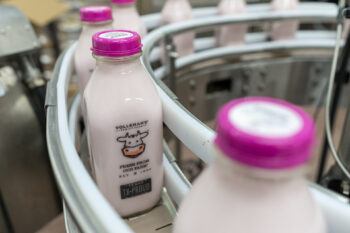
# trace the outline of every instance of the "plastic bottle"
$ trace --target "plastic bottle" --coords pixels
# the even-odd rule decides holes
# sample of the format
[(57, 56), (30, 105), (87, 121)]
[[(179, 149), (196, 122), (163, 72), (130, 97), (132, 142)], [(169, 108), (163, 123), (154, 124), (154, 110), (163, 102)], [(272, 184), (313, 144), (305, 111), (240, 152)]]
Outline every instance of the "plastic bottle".
[(111, 8), (103, 6), (92, 6), (88, 7), (84, 7), (80, 9), (80, 17), (83, 24), (82, 31), (80, 35), (75, 53), (74, 60), (78, 81), (78, 86), (81, 94), (82, 94), (89, 80), (96, 63), (91, 54), (90, 48), (92, 47), (91, 38), (96, 32), (113, 28), (112, 27), (112, 13)]
[[(290, 20), (286, 21), (276, 22), (272, 24), (271, 39), (276, 40), (281, 40), (294, 38), (299, 26), (299, 22), (296, 20)], [(297, 0), (273, 0), (271, 4), (272, 10), (275, 11), (282, 11), (294, 10), (298, 7), (299, 1)]]
[[(169, 24), (188, 20), (192, 19), (192, 9), (190, 4), (188, 0), (167, 0), (163, 8), (161, 14), (163, 24)], [(193, 53), (194, 49), (194, 45), (193, 45), (195, 34), (192, 32), (187, 32), (174, 37), (174, 43), (179, 56), (185, 56)]]
[(271, 233), (326, 233), (323, 215), (310, 194), (307, 183), (302, 177), (302, 166), (310, 157), (315, 134), (315, 127), (313, 121), (304, 111), (293, 105), (281, 100), (261, 97), (251, 97), (230, 102), (221, 109), (217, 118), (217, 135), (214, 143), (217, 150), (216, 160), (206, 169), (194, 183), (192, 189), (181, 205), (175, 225), (174, 233), (186, 233), (193, 232), (210, 233), (214, 232), (227, 233), (237, 232), (252, 233), (266, 232)]
[(113, 17), (114, 21), (113, 26), (114, 29), (120, 29), (131, 30), (137, 32), (142, 37), (146, 36), (147, 32), (146, 26), (144, 24), (136, 8), (136, 0), (112, 0), (113, 10)]
[[(245, 43), (245, 36), (248, 30), (248, 25), (244, 24), (237, 24), (239, 25), (222, 26), (217, 32), (217, 42), (218, 46), (229, 46), (243, 44)], [(246, 10), (246, 5), (244, 0), (221, 0), (221, 1), (218, 7), (218, 14), (221, 15), (235, 15), (244, 13)]]
[(159, 202), (163, 182), (162, 151), (162, 111), (160, 99), (151, 78), (141, 62), (142, 45), (140, 36), (135, 32), (124, 30), (112, 30), (96, 33), (93, 37), (93, 54), (98, 62), (84, 93), (84, 105), (87, 127), (88, 142), (97, 184), (102, 192), (121, 216), (130, 216), (149, 209)]

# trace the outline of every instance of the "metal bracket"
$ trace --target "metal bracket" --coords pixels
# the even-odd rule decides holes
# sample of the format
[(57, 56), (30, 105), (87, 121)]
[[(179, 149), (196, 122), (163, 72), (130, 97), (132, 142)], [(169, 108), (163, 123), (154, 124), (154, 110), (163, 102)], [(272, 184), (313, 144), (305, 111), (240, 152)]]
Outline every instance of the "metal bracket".
[(32, 51), (40, 48), (40, 44), (32, 26), (27, 18), (16, 8), (12, 6), (2, 5), (0, 7), (0, 57), (6, 57), (18, 54)]

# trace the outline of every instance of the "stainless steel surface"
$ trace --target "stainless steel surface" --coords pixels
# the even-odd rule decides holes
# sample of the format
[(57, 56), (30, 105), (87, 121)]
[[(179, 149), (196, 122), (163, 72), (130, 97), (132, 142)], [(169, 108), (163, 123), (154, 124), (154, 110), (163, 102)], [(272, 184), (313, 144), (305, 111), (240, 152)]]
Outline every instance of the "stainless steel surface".
[(69, 209), (68, 209), (66, 204), (63, 200), (63, 206), (64, 206), (63, 210), (65, 223), (65, 228), (67, 232), (68, 233), (80, 233), (82, 232), (79, 228)]
[(350, 169), (350, 103), (348, 109), (348, 110), (344, 126), (343, 131), (342, 137), (339, 148), (339, 153), (345, 166), (349, 169)]
[(25, 72), (25, 75), (24, 80), (27, 86), (31, 89), (45, 85), (45, 81), (39, 69), (34, 62), (32, 57), (23, 55), (20, 57), (23, 65), (23, 68)]
[(22, 53), (27, 52), (38, 49), (40, 45), (39, 42), (31, 25), (27, 18), (17, 9), (11, 6), (1, 4), (0, 7), (0, 59), (8, 56)]
[(6, 207), (15, 232), (24, 233), (31, 233), (37, 230), (59, 213), (59, 207), (57, 201), (57, 196), (50, 169), (45, 143), (40, 126), (25, 92), (24, 88), (10, 68), (7, 67), (2, 70), (0, 77), (0, 83), (6, 87), (6, 93), (0, 99), (0, 113), (1, 117), (0, 126), (0, 188), (3, 198)]
[(167, 193), (164, 188), (162, 195), (162, 201), (156, 206), (151, 210), (146, 213), (142, 214), (138, 216), (126, 219), (126, 222), (131, 228), (135, 233), (171, 233), (172, 229), (173, 221), (176, 215), (176, 209)]
[(259, 62), (254, 62), (248, 61), (242, 62), (238, 62), (233, 59), (229, 60), (222, 60), (219, 64), (215, 63), (215, 66), (204, 67), (202, 66), (198, 69), (191, 67), (191, 72), (181, 75), (176, 81), (179, 101), (193, 114), (203, 121), (213, 120), (219, 107), (233, 98), (258, 95), (263, 96), (268, 96), (285, 99), (300, 105), (315, 106), (316, 101), (319, 99), (323, 91), (324, 83), (327, 79), (330, 68), (330, 53), (328, 58), (302, 57), (284, 57), (265, 59)]

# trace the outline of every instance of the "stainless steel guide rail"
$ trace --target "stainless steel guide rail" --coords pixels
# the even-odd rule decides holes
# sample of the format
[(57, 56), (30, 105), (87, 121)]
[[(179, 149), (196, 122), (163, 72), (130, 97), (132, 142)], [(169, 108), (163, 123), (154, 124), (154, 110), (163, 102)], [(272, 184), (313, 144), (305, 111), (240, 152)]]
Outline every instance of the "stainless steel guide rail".
[[(198, 31), (212, 29), (216, 26), (220, 26), (228, 24), (251, 23), (271, 22), (279, 20), (297, 19), (302, 22), (331, 22), (335, 23), (338, 11), (336, 5), (332, 5), (328, 10), (324, 9), (320, 10), (315, 7), (315, 11), (302, 8), (298, 10), (289, 12), (257, 12), (244, 14), (236, 16), (212, 17), (202, 18), (176, 24), (164, 26), (150, 33), (144, 40), (144, 51), (143, 60), (144, 64), (151, 75), (157, 83), (160, 89), (161, 98), (167, 102), (163, 102), (163, 107), (167, 109), (165, 112), (165, 123), (182, 142), (203, 160), (207, 162), (211, 160), (211, 154), (210, 142), (213, 135), (213, 132), (183, 107), (181, 103), (177, 101), (177, 98), (163, 82), (157, 79), (148, 59), (151, 55), (151, 53), (156, 44), (165, 39), (166, 43), (172, 44), (172, 36), (188, 31), (193, 30)], [(285, 50), (292, 49), (298, 49), (321, 46), (315, 41), (295, 41), (285, 41), (268, 43), (256, 48), (252, 45), (241, 48), (245, 52), (249, 52), (250, 48), (252, 53), (276, 48)], [(240, 50), (240, 47), (229, 47), (227, 48), (216, 48), (203, 53), (195, 54), (184, 59), (190, 60), (192, 64), (206, 59), (211, 59), (217, 57), (224, 57)], [(180, 127), (171, 124), (177, 122), (171, 116), (177, 115), (185, 127)], [(193, 143), (197, 144), (196, 148), (192, 147)], [(332, 46), (335, 46), (334, 39)]]
[[(75, 101), (68, 115), (68, 110), (67, 90), (74, 71), (73, 66), (73, 57), (75, 46), (72, 46), (62, 55), (56, 65), (53, 79), (49, 84), (46, 102), (47, 116), (47, 132), (48, 144), (52, 166), (65, 203), (66, 226), (68, 232), (109, 233), (115, 232), (122, 233), (131, 233), (132, 231), (108, 203), (100, 192), (83, 165), (75, 148), (73, 138), (74, 124), (79, 105), (79, 98)], [(302, 6), (299, 10), (288, 13), (255, 12), (246, 14), (241, 17), (210, 17), (163, 27), (149, 34), (144, 41), (144, 54), (143, 61), (157, 85), (158, 90), (163, 103), (165, 123), (181, 141), (185, 143), (199, 157), (207, 162), (211, 161), (210, 144), (215, 133), (187, 111), (160, 79), (166, 72), (158, 72), (158, 76), (152, 69), (149, 62), (149, 56), (158, 41), (184, 31), (208, 28), (218, 25), (246, 22), (252, 22), (294, 19), (304, 20), (314, 22), (335, 22), (337, 10), (335, 5), (309, 4)], [(314, 36), (314, 41), (299, 39), (286, 42), (261, 43), (254, 46), (244, 46), (239, 48), (221, 49), (212, 49), (180, 59), (177, 64), (180, 67), (224, 55), (252, 53), (266, 50), (271, 51), (285, 50), (290, 51), (297, 49), (309, 48), (329, 50), (334, 47), (334, 39), (330, 38), (322, 39), (317, 42)], [(311, 185), (311, 191), (324, 210), (332, 232), (343, 233), (348, 232), (350, 228), (350, 208), (341, 197), (318, 186)], [(184, 177), (165, 146), (165, 186), (174, 201), (179, 204), (190, 188), (190, 184)], [(152, 16), (153, 27), (158, 26), (156, 16)], [(216, 11), (209, 9), (209, 15)], [(266, 4), (259, 7), (268, 9)]]

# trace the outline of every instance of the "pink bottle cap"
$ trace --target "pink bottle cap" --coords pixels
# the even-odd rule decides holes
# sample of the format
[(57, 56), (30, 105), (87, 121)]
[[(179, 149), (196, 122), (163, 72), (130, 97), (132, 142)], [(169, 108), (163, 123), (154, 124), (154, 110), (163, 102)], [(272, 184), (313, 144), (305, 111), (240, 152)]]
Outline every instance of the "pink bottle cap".
[(81, 21), (85, 22), (89, 22), (93, 23), (97, 22), (110, 21), (112, 20), (112, 11), (110, 7), (104, 6), (90, 6), (86, 7), (82, 7), (80, 10), (80, 15)]
[(99, 32), (94, 35), (93, 34), (92, 43), (93, 46), (92, 49), (93, 54), (99, 56), (116, 57), (120, 57), (131, 56), (142, 52), (142, 46), (141, 39), (138, 33), (132, 31), (126, 30), (109, 30), (105, 31)]
[(285, 101), (266, 97), (250, 97), (232, 101), (222, 107), (217, 117), (217, 135), (215, 139), (216, 146), (227, 156), (232, 159), (251, 166), (267, 169), (278, 169), (295, 167), (304, 163), (310, 158), (315, 137), (315, 125), (312, 119), (308, 114), (298, 107)]
[(132, 4), (136, 2), (136, 0), (111, 0), (111, 2), (119, 5), (123, 5), (126, 4), (124, 5), (128, 4)]

